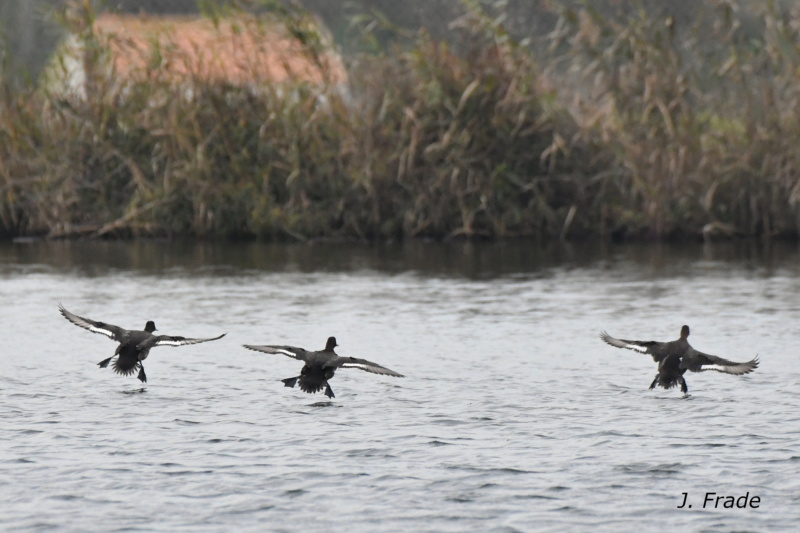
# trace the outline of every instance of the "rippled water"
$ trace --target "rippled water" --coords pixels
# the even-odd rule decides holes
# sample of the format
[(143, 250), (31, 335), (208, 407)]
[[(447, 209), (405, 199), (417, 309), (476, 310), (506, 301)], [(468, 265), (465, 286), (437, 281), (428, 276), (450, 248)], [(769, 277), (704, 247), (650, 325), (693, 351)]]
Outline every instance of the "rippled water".
[[(537, 248), (521, 244), (354, 247), (338, 244), (290, 246), (141, 243), (34, 243), (0, 245), (0, 347), (0, 529), (11, 531), (471, 531), (794, 530), (800, 517), (800, 254), (796, 247), (728, 245), (687, 247)], [(683, 323), (690, 324), (695, 348), (739, 361), (761, 356), (761, 368), (747, 377), (710, 373), (688, 375), (689, 397), (674, 390), (647, 390), (656, 368), (650, 357), (606, 346), (596, 337), (601, 329), (623, 338), (672, 340)], [(193, 346), (155, 348), (146, 363), (148, 386), (95, 366), (114, 352), (114, 342), (69, 324), (57, 312), (58, 301), (77, 314), (135, 329), (153, 318), (162, 333), (192, 336), (228, 335), (220, 341)], [(340, 354), (370, 359), (406, 375), (402, 380), (343, 368), (330, 383), (337, 396), (333, 401), (283, 387), (279, 380), (299, 373), (298, 361), (244, 350), (240, 344), (292, 344), (320, 350), (329, 334), (338, 337)], [(758, 509), (702, 508), (705, 492), (760, 497)], [(692, 509), (677, 509), (687, 491)]]

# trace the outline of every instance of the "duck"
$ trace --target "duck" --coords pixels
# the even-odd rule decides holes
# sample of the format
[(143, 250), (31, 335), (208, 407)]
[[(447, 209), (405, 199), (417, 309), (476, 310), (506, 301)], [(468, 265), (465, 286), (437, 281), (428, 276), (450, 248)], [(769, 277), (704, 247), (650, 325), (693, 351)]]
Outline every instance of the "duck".
[(739, 363), (695, 350), (688, 342), (690, 331), (689, 325), (682, 325), (680, 332), (680, 339), (668, 342), (627, 340), (614, 338), (604, 331), (600, 333), (600, 339), (613, 347), (628, 349), (651, 355), (653, 359), (658, 365), (658, 373), (649, 388), (652, 389), (657, 385), (665, 389), (669, 389), (679, 385), (683, 394), (688, 394), (688, 387), (683, 376), (687, 370), (694, 372), (713, 371), (734, 375), (742, 375), (750, 373), (758, 367), (759, 363), (758, 356), (747, 362)]
[(338, 345), (335, 337), (331, 336), (327, 340), (325, 349), (317, 351), (309, 351), (300, 347), (272, 345), (243, 345), (246, 349), (272, 354), (280, 354), (305, 362), (299, 376), (281, 380), (285, 387), (293, 388), (298, 383), (301, 390), (310, 394), (316, 393), (325, 388), (325, 395), (332, 400), (335, 396), (328, 382), (334, 375), (337, 368), (357, 368), (367, 372), (396, 377), (404, 377), (403, 375), (381, 365), (362, 359), (350, 357), (342, 357), (336, 354), (334, 350)]
[(156, 328), (154, 321), (150, 320), (146, 322), (144, 330), (127, 330), (117, 326), (103, 322), (93, 320), (76, 315), (59, 304), (59, 310), (63, 317), (75, 325), (95, 333), (104, 335), (119, 343), (115, 351), (114, 355), (98, 363), (99, 368), (106, 368), (112, 359), (116, 358), (112, 366), (113, 370), (118, 374), (128, 376), (139, 370), (137, 377), (142, 383), (146, 383), (147, 379), (143, 365), (143, 361), (148, 357), (150, 349), (157, 346), (178, 346), (196, 344), (221, 339), (227, 333), (211, 338), (186, 338), (181, 336), (153, 335)]

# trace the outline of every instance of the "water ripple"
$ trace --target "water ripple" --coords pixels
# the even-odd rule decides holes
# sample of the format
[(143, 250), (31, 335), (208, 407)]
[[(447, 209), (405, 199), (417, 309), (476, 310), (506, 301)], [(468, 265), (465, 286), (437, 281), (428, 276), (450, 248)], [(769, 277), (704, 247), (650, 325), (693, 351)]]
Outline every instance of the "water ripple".
[[(22, 264), (19, 257), (1, 267), (0, 292), (11, 305), (0, 313), (4, 347), (0, 375), (0, 497), (0, 529), (18, 531), (294, 531), (315, 529), (381, 532), (406, 531), (638, 531), (645, 524), (667, 524), (678, 531), (792, 530), (800, 518), (800, 390), (800, 370), (795, 357), (800, 320), (800, 269), (794, 256), (759, 270), (748, 263), (676, 253), (672, 258), (634, 247), (560, 264), (520, 251), (535, 266), (496, 265), (487, 272), (450, 265), (402, 270), (396, 257), (385, 270), (374, 268), (363, 252), (333, 252), (334, 268), (306, 268), (294, 254), (314, 256), (305, 248), (291, 253), (281, 268), (246, 246), (246, 266), (171, 264), (165, 249), (151, 255), (163, 266), (110, 269), (92, 258), (71, 266)], [(647, 389), (656, 369), (650, 357), (613, 349), (596, 339), (601, 329), (626, 338), (672, 339), (682, 323), (691, 323), (696, 348), (739, 360), (761, 353), (762, 367), (744, 378), (711, 373), (688, 375), (691, 394)], [(87, 315), (132, 327), (154, 316), (165, 333), (196, 336), (228, 331), (219, 342), (153, 350), (147, 361), (148, 386), (96, 367), (97, 361), (114, 353), (114, 343), (68, 324), (57, 314), (57, 301)], [(300, 371), (297, 360), (242, 350), (242, 343), (281, 343), (320, 347), (335, 333), (340, 353), (377, 361), (408, 376), (400, 380), (342, 368), (331, 383), (338, 396), (332, 400), (283, 387), (279, 380)], [(761, 496), (761, 509), (701, 509), (705, 493)], [(685, 492), (695, 502), (692, 509), (677, 509)], [(121, 248), (112, 245), (100, 255), (110, 261)]]

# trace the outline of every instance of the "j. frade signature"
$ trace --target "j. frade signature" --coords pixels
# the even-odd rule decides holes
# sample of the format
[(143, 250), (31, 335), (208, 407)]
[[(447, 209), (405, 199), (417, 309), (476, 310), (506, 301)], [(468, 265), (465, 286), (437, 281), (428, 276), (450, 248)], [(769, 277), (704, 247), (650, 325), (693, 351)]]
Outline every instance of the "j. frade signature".
[[(749, 491), (740, 496), (720, 495), (714, 492), (706, 492), (702, 506), (703, 509), (710, 508), (741, 508), (739, 509), (750, 508), (755, 509), (759, 508), (761, 501), (760, 496), (750, 496)], [(688, 501), (689, 497), (687, 492), (682, 492), (683, 498), (681, 503), (677, 508), (679, 509), (690, 508), (694, 507)]]

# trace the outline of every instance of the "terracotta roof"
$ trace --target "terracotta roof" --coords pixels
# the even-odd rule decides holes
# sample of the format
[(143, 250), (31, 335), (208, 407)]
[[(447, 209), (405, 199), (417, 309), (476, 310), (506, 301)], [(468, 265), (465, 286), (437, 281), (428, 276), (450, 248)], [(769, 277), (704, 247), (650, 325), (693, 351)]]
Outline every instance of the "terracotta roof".
[(286, 30), (277, 24), (272, 25), (252, 17), (219, 20), (216, 26), (211, 20), (191, 17), (142, 16), (102, 14), (95, 19), (94, 32), (103, 44), (107, 44), (115, 76), (137, 80), (166, 76), (168, 80), (179, 81), (188, 79), (231, 83), (243, 85), (285, 81), (289, 79), (317, 83), (343, 83), (348, 77), (340, 59), (333, 51), (326, 51), (316, 58), (297, 40), (288, 36)]

